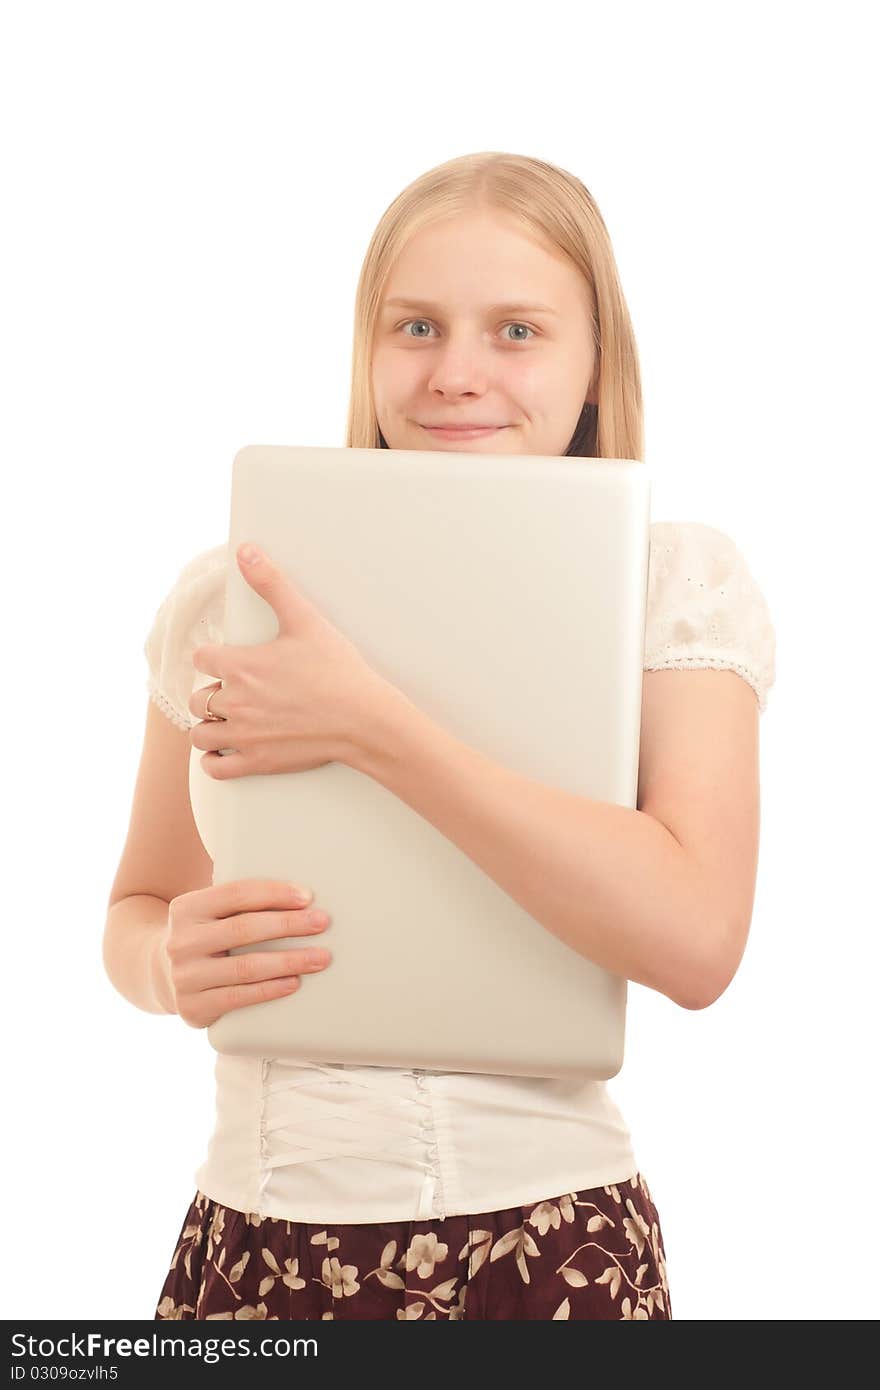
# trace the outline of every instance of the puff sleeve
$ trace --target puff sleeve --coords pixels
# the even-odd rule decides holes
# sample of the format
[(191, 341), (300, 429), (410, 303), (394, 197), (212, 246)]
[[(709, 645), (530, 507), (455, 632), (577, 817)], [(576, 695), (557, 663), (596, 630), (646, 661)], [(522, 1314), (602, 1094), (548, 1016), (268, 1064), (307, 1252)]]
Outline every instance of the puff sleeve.
[(775, 679), (775, 633), (767, 604), (743, 557), (731, 538), (717, 529), (698, 523), (662, 522), (651, 525), (644, 670), (710, 668), (734, 670), (753, 687), (762, 713), (766, 708), (768, 692)]
[(191, 660), (192, 652), (205, 643), (222, 642), (228, 547), (224, 544), (198, 554), (184, 566), (156, 612), (143, 648), (148, 667), (147, 687), (150, 697), (170, 720), (180, 728), (188, 730), (197, 722), (187, 707), (197, 676)]

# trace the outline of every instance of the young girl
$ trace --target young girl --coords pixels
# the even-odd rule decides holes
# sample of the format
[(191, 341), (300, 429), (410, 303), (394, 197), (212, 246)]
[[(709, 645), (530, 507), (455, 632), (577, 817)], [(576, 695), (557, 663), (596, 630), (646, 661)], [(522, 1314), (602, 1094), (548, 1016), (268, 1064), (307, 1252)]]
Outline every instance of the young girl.
[[(672, 1315), (660, 1219), (622, 1117), (602, 1081), (546, 1079), (216, 1055), (217, 1125), (158, 1300), (155, 1318), (412, 1319), (669, 1319)], [(774, 678), (775, 637), (764, 599), (731, 538), (699, 523), (655, 523), (652, 528), (637, 810), (569, 797), (480, 759), (417, 710), (383, 724), (384, 737), (329, 753), (379, 779), (442, 830), (543, 924), (602, 966), (660, 991), (684, 1008), (705, 1008), (723, 992), (738, 967), (749, 930), (758, 854), (758, 716)], [(358, 286), (347, 446), (640, 459), (643, 453), (640, 379), (635, 342), (605, 225), (587, 189), (574, 176), (536, 159), (491, 153), (454, 159), (416, 180), (388, 207), (369, 246)], [(137, 1005), (204, 1028), (226, 1010), (292, 990), (288, 952), (225, 953), (234, 943), (322, 930), (282, 884), (211, 885), (211, 862), (194, 827), (187, 776), (193, 746), (213, 776), (243, 775), (245, 767), (217, 769), (219, 747), (238, 747), (228, 684), (200, 676), (192, 655), (204, 643), (221, 643), (227, 555), (225, 544), (192, 558), (161, 605), (146, 642), (151, 700), (129, 838), (111, 896), (104, 956), (113, 983)]]

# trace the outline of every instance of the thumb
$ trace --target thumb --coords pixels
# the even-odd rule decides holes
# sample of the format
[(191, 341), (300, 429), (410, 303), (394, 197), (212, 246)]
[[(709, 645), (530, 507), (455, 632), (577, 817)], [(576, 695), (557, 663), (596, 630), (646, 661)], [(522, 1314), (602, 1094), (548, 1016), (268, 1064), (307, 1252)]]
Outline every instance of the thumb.
[(258, 564), (266, 558), (263, 552), (253, 542), (246, 542), (239, 546), (237, 553), (238, 559), (248, 565), (253, 565)]
[(280, 630), (291, 632), (295, 631), (298, 623), (309, 609), (309, 605), (304, 596), (299, 593), (288, 577), (261, 549), (250, 541), (239, 546), (237, 553), (242, 573), (249, 585), (269, 603), (279, 620)]

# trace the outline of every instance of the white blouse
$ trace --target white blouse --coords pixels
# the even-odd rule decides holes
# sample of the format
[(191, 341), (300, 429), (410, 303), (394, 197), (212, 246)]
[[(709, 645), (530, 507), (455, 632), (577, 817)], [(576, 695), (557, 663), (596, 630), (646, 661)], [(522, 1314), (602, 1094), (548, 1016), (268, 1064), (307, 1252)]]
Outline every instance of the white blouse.
[[(523, 1077), (216, 1055), (216, 1121), (206, 1157), (194, 1176), (199, 1190), (233, 1210), (309, 1223), (357, 1223), (427, 1219), (492, 1211), (570, 1192), (624, 1181), (638, 1171), (629, 1131), (604, 1081)], [(651, 525), (644, 670), (730, 668), (752, 686), (762, 713), (775, 677), (775, 634), (765, 600), (735, 544), (721, 531), (699, 523), (658, 522)], [(187, 707), (194, 686), (209, 683), (192, 665), (191, 652), (204, 643), (221, 643), (228, 550), (225, 543), (195, 556), (185, 565), (158, 610), (145, 643), (149, 695), (176, 725), (187, 731), (197, 722)]]

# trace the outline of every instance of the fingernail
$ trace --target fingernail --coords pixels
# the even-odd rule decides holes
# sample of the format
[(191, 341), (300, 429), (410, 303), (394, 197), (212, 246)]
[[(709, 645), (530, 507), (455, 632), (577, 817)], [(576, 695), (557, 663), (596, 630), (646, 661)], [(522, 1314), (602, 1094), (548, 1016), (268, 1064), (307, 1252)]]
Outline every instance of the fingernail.
[(240, 553), (242, 559), (248, 563), (254, 563), (260, 556), (260, 552), (256, 547), (250, 544), (246, 544), (241, 548)]

